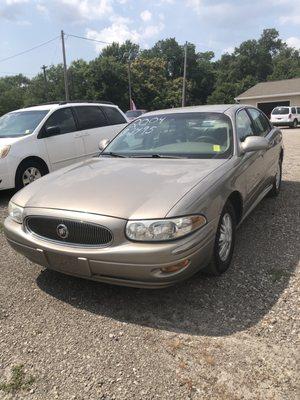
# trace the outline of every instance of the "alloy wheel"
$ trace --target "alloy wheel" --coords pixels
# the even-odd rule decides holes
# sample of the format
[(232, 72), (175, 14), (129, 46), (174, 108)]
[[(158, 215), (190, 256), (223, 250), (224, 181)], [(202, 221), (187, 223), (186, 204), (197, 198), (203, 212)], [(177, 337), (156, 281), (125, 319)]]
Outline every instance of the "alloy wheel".
[(38, 168), (34, 167), (28, 167), (24, 172), (22, 176), (22, 180), (23, 186), (26, 186), (36, 180), (42, 177), (42, 175)]
[(229, 213), (225, 213), (223, 216), (220, 228), (219, 245), (219, 255), (220, 259), (224, 262), (226, 261), (230, 253), (232, 243), (233, 229), (233, 225), (231, 217)]

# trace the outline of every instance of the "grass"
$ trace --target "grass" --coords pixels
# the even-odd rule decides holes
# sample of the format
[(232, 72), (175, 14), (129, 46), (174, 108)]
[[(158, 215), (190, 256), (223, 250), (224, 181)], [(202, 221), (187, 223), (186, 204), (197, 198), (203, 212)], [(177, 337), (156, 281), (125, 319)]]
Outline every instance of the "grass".
[(10, 380), (6, 382), (0, 382), (0, 390), (1, 390), (7, 393), (16, 393), (17, 391), (24, 390), (28, 390), (34, 382), (35, 378), (31, 376), (27, 379), (26, 380), (26, 375), (24, 371), (24, 365), (20, 364), (13, 367), (12, 367)]
[(272, 269), (269, 273), (271, 277), (273, 283), (274, 283), (280, 280), (284, 277), (290, 277), (291, 274), (287, 272), (280, 269)]

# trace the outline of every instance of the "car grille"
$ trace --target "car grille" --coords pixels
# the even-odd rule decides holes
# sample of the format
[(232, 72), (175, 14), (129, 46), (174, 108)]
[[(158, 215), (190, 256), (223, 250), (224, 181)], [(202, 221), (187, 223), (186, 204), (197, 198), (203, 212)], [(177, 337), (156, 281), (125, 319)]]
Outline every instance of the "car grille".
[(102, 246), (110, 244), (113, 239), (112, 233), (106, 228), (100, 225), (68, 219), (61, 219), (38, 216), (31, 216), (26, 218), (25, 223), (27, 230), (36, 235), (42, 238), (57, 242), (71, 245), (96, 246)]

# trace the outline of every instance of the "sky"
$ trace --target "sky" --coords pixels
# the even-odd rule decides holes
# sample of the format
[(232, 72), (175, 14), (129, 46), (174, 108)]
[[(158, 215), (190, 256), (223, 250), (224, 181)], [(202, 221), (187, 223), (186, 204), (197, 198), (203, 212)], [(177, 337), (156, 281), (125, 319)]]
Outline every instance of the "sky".
[[(30, 77), (41, 71), (41, 66), (55, 64), (62, 61), (61, 45), (59, 37), (62, 28), (66, 34), (67, 63), (80, 58), (87, 60), (95, 58), (104, 45), (94, 42), (71, 37), (70, 34), (107, 42), (124, 42), (127, 38), (144, 48), (148, 48), (161, 39), (173, 37), (182, 45), (186, 40), (195, 44), (198, 51), (213, 50), (217, 59), (225, 52), (230, 52), (243, 41), (249, 39), (257, 39), (265, 28), (276, 28), (280, 33), (281, 38), (293, 47), (300, 48), (300, 0), (154, 0), (0, 0), (0, 76), (18, 73), (22, 73)], [(2, 62), (2, 60), (47, 41), (55, 39), (42, 47), (17, 57)]]

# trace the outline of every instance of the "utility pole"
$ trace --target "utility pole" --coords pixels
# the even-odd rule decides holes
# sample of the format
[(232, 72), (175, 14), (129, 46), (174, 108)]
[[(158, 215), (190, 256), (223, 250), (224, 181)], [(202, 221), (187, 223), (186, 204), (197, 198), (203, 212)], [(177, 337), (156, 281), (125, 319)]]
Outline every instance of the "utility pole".
[(185, 42), (184, 51), (184, 66), (183, 79), (182, 96), (182, 107), (185, 107), (186, 101), (186, 82), (187, 64), (187, 41)]
[(66, 57), (64, 36), (65, 36), (63, 29), (61, 31), (62, 48), (63, 58), (64, 76), (65, 97), (65, 101), (69, 101), (69, 95), (68, 80), (67, 70)]
[(47, 81), (46, 70), (47, 66), (45, 65), (44, 64), (41, 68), (43, 71), (44, 83), (45, 99), (47, 102), (48, 100), (48, 88)]
[(131, 76), (131, 53), (129, 53), (128, 62), (128, 80), (129, 96), (129, 108), (131, 111), (132, 107), (132, 93)]

